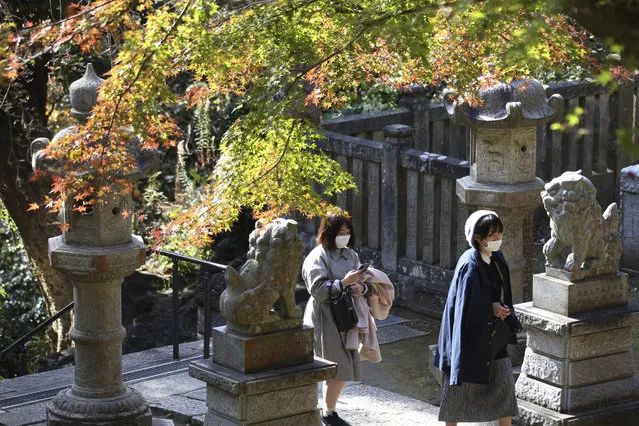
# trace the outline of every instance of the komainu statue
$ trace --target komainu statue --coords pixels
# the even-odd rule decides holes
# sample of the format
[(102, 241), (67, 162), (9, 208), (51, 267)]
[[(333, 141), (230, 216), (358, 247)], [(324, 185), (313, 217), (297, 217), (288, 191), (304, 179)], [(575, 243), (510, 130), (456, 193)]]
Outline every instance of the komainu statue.
[(547, 183), (541, 194), (544, 206), (550, 219), (551, 237), (542, 248), (546, 259), (546, 273), (561, 278), (567, 278), (573, 281), (593, 276), (617, 272), (622, 249), (622, 243), (618, 235), (619, 219), (619, 211), (616, 203), (612, 203), (602, 215), (601, 208), (596, 199), (596, 189), (590, 180), (583, 176), (580, 171), (569, 171)]
[(302, 259), (302, 244), (297, 232), (298, 226), (294, 220), (278, 219), (266, 225), (259, 220), (249, 238), (250, 249), (247, 255), (248, 259), (238, 272), (231, 267), (227, 267), (225, 275), (227, 287), (220, 297), (220, 312), (227, 321), (227, 328), (252, 335), (301, 326), (301, 312), (295, 305), (294, 290), (300, 270)]

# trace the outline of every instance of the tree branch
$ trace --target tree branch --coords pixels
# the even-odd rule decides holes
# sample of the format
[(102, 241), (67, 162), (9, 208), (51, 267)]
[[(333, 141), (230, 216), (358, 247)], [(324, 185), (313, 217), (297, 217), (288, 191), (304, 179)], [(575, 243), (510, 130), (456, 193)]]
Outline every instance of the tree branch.
[[(103, 164), (105, 152), (105, 148), (108, 143), (115, 119), (118, 113), (119, 107), (125, 94), (129, 92), (129, 91), (139, 78), (147, 63), (150, 61), (157, 51), (156, 48), (147, 54), (145, 58), (141, 61), (140, 67), (133, 79), (121, 92), (115, 105), (113, 113), (111, 117), (106, 136), (104, 140), (103, 148), (101, 154), (100, 164)], [(191, 5), (192, 0), (189, 0), (180, 14), (173, 23), (165, 35), (155, 46), (160, 46), (164, 44), (175, 30), (182, 19), (185, 13)]]
[(81, 12), (63, 19), (54, 22), (48, 23), (44, 23), (34, 26), (26, 28), (23, 26), (22, 30), (29, 32), (37, 30), (43, 28), (56, 26), (61, 24), (78, 18), (86, 14), (88, 14), (105, 6), (116, 1), (121, 1), (119, 0), (108, 0), (90, 9), (86, 9)]
[(384, 22), (390, 19), (409, 14), (426, 9), (426, 7), (415, 7), (417, 8), (407, 9), (391, 13), (388, 13), (384, 16), (374, 19), (363, 24), (359, 31), (345, 44), (327, 56), (321, 59), (301, 72), (296, 79), (297, 80), (310, 71), (318, 67), (353, 46), (354, 44), (367, 30), (376, 25)]
[(4, 96), (3, 97), (2, 102), (0, 102), (0, 109), (2, 108), (6, 100), (12, 85), (13, 81), (10, 81), (8, 85)]
[(270, 173), (277, 168), (282, 161), (285, 156), (287, 152), (291, 137), (294, 129), (297, 124), (297, 120), (292, 120), (291, 127), (283, 149), (281, 154), (276, 163), (263, 173), (259, 176), (251, 181), (248, 186), (251, 187)]

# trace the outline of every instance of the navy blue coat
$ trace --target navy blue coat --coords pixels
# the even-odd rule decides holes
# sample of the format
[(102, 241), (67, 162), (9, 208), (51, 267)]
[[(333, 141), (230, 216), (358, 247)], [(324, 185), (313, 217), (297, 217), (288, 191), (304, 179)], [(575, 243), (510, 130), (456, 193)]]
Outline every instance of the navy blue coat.
[[(493, 314), (491, 295), (492, 285), (487, 274), (481, 266), (482, 259), (479, 250), (470, 247), (459, 259), (449, 290), (443, 315), (434, 365), (449, 375), (451, 386), (459, 385), (463, 382), (488, 384), (489, 366), (492, 361), (491, 341)], [(502, 274), (504, 283), (504, 304), (512, 308), (512, 296), (509, 269), (502, 253), (498, 251), (493, 253), (491, 259), (495, 261)], [(516, 335), (510, 343), (516, 344)]]

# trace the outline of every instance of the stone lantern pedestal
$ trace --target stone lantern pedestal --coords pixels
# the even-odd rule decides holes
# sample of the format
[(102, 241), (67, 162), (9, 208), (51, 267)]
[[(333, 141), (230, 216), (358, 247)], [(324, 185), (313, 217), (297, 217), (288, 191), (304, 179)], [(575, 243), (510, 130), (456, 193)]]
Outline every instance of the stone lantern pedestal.
[(121, 345), (126, 333), (121, 323), (121, 285), (124, 277), (132, 273), (144, 262), (146, 249), (140, 237), (134, 236), (130, 242), (104, 247), (69, 244), (60, 236), (49, 240), (49, 251), (52, 265), (68, 277), (74, 288), (74, 326), (71, 332), (71, 337), (75, 344), (75, 380), (71, 388), (61, 392), (47, 407), (48, 424), (57, 426), (106, 424), (121, 425), (152, 425), (152, 419), (148, 404), (138, 392), (125, 386), (122, 381)]
[[(124, 210), (131, 212), (134, 206), (130, 196), (113, 192), (86, 205), (83, 213), (75, 210), (71, 196), (61, 211), (63, 221), (70, 226), (61, 236), (49, 239), (49, 255), (52, 266), (61, 272), (74, 287), (74, 325), (71, 331), (71, 337), (75, 345), (75, 378), (72, 387), (61, 392), (47, 405), (47, 424), (56, 426), (79, 425), (106, 425), (151, 426), (152, 418), (148, 404), (140, 393), (127, 387), (122, 380), (122, 341), (126, 334), (121, 322), (121, 286), (124, 277), (132, 273), (145, 262), (146, 248), (141, 238), (131, 234), (132, 217), (123, 215)], [(71, 85), (70, 94), (73, 116), (82, 121), (88, 118), (97, 99), (99, 85), (104, 81), (95, 75), (89, 63), (85, 76)], [(135, 170), (117, 177), (132, 181), (155, 170), (159, 161), (157, 151), (140, 149), (139, 141), (135, 137), (127, 149), (136, 161)], [(60, 164), (51, 164), (41, 151), (36, 151), (32, 160), (33, 169), (56, 169)], [(50, 143), (55, 144), (60, 138), (77, 132), (77, 127), (71, 126), (58, 133)], [(40, 138), (32, 144), (41, 150), (50, 141)]]
[(535, 176), (536, 162), (536, 127), (557, 118), (563, 111), (563, 99), (559, 94), (547, 99), (542, 85), (535, 80), (504, 83), (480, 91), (482, 103), (480, 107), (472, 107), (468, 104), (457, 102), (453, 93), (445, 94), (446, 109), (456, 122), (471, 129), (470, 175), (457, 180), (457, 195), (469, 208), (469, 213), (481, 209), (495, 210), (504, 224), (502, 251), (507, 259), (510, 270), (513, 300), (516, 303), (531, 299), (532, 251), (532, 221), (533, 211), (540, 203), (539, 193), (545, 183)]

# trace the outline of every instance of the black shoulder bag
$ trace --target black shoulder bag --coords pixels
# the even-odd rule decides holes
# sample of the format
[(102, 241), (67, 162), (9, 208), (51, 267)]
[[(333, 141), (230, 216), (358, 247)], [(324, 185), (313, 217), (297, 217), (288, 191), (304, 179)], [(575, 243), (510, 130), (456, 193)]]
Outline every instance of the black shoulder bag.
[(503, 320), (499, 318), (495, 317), (493, 321), (493, 329), (491, 343), (493, 359), (508, 343), (512, 337), (514, 335), (523, 330), (523, 327), (515, 315), (514, 309), (511, 309), (511, 313)]
[[(514, 308), (510, 307), (510, 314), (503, 320), (499, 318), (495, 317), (494, 318), (492, 326), (493, 327), (491, 343), (492, 349), (492, 358), (494, 359), (497, 354), (506, 346), (512, 337), (523, 330), (523, 326), (516, 316)], [(503, 277), (499, 265), (497, 264), (497, 270), (504, 283)]]
[(358, 321), (357, 313), (355, 310), (351, 294), (348, 287), (342, 290), (337, 297), (333, 298), (329, 297), (329, 303), (332, 315), (337, 327), (340, 332), (344, 332), (352, 329), (357, 325)]

